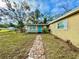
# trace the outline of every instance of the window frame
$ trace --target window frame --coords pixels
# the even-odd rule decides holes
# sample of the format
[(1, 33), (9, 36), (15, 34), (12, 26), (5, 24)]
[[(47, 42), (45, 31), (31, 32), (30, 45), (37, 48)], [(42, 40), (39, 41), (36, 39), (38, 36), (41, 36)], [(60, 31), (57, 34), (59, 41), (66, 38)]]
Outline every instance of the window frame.
[[(59, 30), (68, 30), (68, 20), (66, 19), (64, 20), (62, 20), (57, 23), (56, 29)], [(58, 27), (60, 24), (61, 23), (65, 26), (62, 28), (58, 28)], [(58, 26), (58, 24), (59, 24), (59, 25)]]

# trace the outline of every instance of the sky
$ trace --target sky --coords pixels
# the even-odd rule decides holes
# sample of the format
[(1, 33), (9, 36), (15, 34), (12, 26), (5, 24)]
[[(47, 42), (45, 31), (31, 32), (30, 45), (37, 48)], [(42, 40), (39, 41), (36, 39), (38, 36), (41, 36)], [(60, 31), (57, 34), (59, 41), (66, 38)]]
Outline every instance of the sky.
[[(40, 12), (44, 14), (45, 15), (52, 16), (62, 14), (64, 14), (67, 8), (69, 10), (76, 8), (77, 7), (79, 7), (79, 0), (25, 0), (27, 2), (31, 9), (31, 11), (34, 11), (36, 8), (40, 10)], [(4, 4), (6, 3), (1, 1), (3, 0), (0, 0), (0, 8), (7, 8), (6, 4)], [(25, 1), (23, 0), (10, 0), (11, 2), (15, 1), (18, 5), (19, 4), (23, 1)], [(1, 23), (5, 22), (3, 20), (2, 22), (0, 22)], [(6, 22), (10, 22), (8, 20)], [(63, 7), (64, 7), (64, 8), (63, 9)]]
[(78, 6), (79, 6), (79, 0), (28, 0), (30, 5), (31, 5), (32, 10), (34, 10), (34, 8), (38, 8), (41, 12), (47, 14), (45, 13), (52, 15), (57, 14), (61, 14), (59, 13), (63, 14), (66, 10), (61, 6), (63, 6), (67, 9), (73, 9)]
[[(79, 0), (26, 0), (24, 1), (28, 2), (29, 5), (32, 11), (33, 11), (37, 8), (42, 12), (40, 13), (50, 14), (51, 15), (63, 13), (66, 11), (62, 6), (63, 6), (68, 9), (72, 9), (76, 7), (77, 6), (79, 6)], [(4, 7), (5, 9), (6, 5), (4, 2), (1, 1), (3, 0), (0, 0), (0, 7)], [(9, 1), (14, 1), (18, 3), (24, 0), (11, 0)]]

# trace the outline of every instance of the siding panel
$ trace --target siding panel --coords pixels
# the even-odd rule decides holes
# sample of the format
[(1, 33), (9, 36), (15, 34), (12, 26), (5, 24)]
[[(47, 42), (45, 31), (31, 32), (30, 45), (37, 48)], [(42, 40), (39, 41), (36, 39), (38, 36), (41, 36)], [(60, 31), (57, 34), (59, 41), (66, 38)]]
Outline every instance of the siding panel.
[[(51, 33), (63, 39), (64, 40), (71, 40), (71, 41), (75, 46), (79, 47), (79, 13), (78, 13), (74, 15), (73, 15), (70, 17), (64, 19), (52, 24), (50, 24), (49, 28), (51, 29)], [(66, 19), (68, 22), (68, 29), (66, 30), (60, 29), (62, 30), (57, 29), (56, 26), (57, 28), (57, 23)]]

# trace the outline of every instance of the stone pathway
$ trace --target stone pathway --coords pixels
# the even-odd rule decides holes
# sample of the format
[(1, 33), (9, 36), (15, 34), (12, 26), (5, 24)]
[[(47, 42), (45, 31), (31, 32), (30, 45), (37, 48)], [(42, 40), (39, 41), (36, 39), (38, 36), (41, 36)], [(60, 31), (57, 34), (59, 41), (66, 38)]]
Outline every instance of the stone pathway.
[(42, 40), (41, 35), (37, 35), (37, 36), (34, 42), (32, 47), (29, 52), (28, 56), (29, 57), (25, 59), (45, 59), (45, 55), (44, 51), (43, 44)]

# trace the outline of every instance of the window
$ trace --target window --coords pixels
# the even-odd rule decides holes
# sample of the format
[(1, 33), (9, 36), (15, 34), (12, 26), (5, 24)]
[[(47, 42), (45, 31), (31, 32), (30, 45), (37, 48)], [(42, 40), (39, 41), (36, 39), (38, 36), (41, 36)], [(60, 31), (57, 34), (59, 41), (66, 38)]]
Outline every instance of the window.
[(68, 26), (67, 20), (64, 20), (60, 22), (57, 24), (57, 29), (67, 29), (67, 24)]
[(36, 26), (33, 26), (33, 28), (34, 30)]

